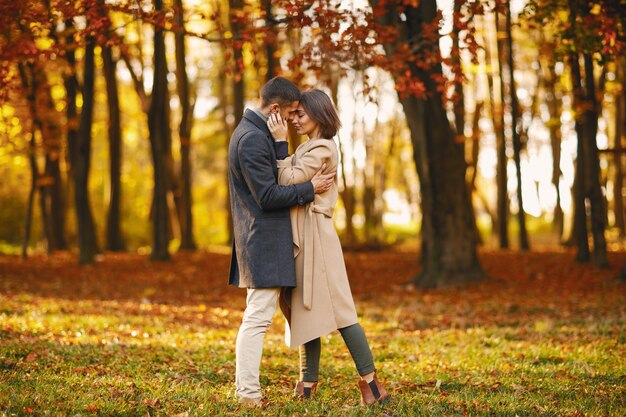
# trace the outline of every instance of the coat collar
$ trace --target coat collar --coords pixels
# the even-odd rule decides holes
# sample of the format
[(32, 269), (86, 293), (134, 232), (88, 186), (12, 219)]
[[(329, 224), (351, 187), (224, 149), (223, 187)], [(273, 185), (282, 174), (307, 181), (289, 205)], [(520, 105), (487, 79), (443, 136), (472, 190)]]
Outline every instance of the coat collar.
[(265, 134), (269, 137), (271, 137), (271, 134), (267, 126), (267, 123), (254, 111), (250, 109), (246, 109), (243, 116), (245, 118), (251, 122)]

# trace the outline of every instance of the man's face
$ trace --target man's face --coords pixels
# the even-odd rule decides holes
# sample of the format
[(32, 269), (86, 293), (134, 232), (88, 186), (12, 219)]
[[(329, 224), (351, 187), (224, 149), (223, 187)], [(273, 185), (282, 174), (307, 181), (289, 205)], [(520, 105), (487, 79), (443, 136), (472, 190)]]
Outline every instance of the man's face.
[(292, 122), (297, 110), (299, 103), (299, 101), (294, 101), (287, 105), (280, 106), (276, 103), (271, 107), (271, 113), (279, 112), (282, 117), (288, 121)]

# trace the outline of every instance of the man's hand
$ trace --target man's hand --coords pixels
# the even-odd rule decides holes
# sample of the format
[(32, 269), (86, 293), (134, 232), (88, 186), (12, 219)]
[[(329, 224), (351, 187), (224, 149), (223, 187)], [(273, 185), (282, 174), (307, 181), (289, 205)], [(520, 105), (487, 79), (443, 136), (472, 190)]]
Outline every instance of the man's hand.
[(280, 113), (273, 113), (269, 115), (267, 123), (270, 132), (275, 141), (287, 141), (288, 135), (288, 128), (287, 121), (283, 119)]
[(326, 174), (322, 174), (327, 164), (324, 163), (318, 172), (312, 177), (311, 181), (314, 187), (314, 193), (319, 194), (323, 193), (329, 190), (334, 182), (334, 180), (336, 173), (334, 172)]

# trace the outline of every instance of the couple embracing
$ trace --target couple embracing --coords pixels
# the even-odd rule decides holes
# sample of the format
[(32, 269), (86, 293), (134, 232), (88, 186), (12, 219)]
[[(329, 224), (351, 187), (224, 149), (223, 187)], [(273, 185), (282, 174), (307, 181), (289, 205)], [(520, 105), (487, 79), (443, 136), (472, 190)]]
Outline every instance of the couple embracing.
[[(259, 374), (264, 337), (279, 303), (286, 318), (286, 343), (292, 348), (298, 347), (300, 356), (300, 380), (296, 383), (295, 394), (299, 399), (310, 399), (316, 391), (321, 348), (320, 337), (339, 329), (355, 363), (360, 378), (358, 382), (362, 403), (369, 404), (386, 400), (388, 394), (376, 377), (373, 357), (363, 330), (359, 323), (350, 289), (341, 247), (332, 219), (333, 211), (338, 198), (335, 176), (338, 160), (338, 151), (333, 138), (341, 124), (332, 101), (324, 92), (314, 89), (303, 93), (289, 80), (277, 76), (266, 83), (261, 92), (261, 107), (255, 110), (247, 109), (230, 140), (228, 156), (229, 187), (233, 220), (233, 246), (229, 284), (247, 289), (246, 307), (236, 341), (236, 395), (243, 406), (260, 407), (264, 404), (261, 396)], [(308, 141), (299, 146), (293, 155), (288, 156), (287, 121), (292, 123), (299, 134), (308, 136)]]

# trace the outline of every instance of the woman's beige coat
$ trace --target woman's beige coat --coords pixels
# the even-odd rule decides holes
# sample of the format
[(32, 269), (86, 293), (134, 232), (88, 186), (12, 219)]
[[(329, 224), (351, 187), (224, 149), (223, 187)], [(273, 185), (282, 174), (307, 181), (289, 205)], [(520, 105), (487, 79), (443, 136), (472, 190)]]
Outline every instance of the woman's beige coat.
[[(315, 195), (314, 201), (304, 206), (295, 206), (291, 208), (291, 217), (297, 285), (282, 301), (290, 304), (290, 317), (288, 317), (285, 335), (287, 345), (293, 348), (338, 329), (349, 326), (358, 322), (357, 316), (347, 276), (341, 245), (332, 220), (333, 212), (338, 199), (337, 180), (334, 185), (325, 193)], [(312, 139), (300, 145), (292, 156), (278, 161), (279, 183), (283, 185), (295, 184), (309, 181), (325, 162), (325, 172), (336, 172), (338, 163), (338, 151), (334, 141), (326, 139)]]

